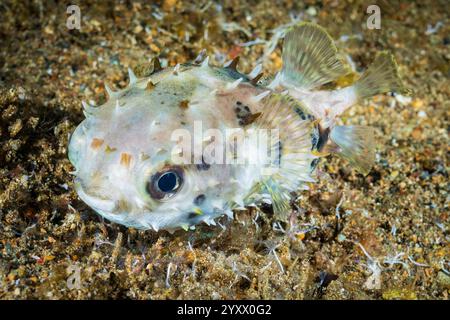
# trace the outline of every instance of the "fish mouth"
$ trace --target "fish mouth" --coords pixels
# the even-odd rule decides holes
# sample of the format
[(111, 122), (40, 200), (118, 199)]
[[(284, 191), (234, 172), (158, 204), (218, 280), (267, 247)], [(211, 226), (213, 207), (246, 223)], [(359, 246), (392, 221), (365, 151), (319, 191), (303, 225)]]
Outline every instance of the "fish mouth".
[(96, 211), (107, 212), (111, 213), (115, 211), (118, 206), (117, 202), (109, 199), (104, 199), (90, 195), (84, 190), (83, 185), (81, 179), (76, 178), (74, 182), (75, 188), (80, 198), (93, 209)]

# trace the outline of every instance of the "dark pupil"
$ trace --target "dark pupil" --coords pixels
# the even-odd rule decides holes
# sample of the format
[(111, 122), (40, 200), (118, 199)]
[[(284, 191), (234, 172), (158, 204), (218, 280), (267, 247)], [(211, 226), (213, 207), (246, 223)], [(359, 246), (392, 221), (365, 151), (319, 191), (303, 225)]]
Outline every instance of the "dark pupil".
[(159, 179), (157, 183), (159, 190), (163, 192), (169, 192), (174, 190), (177, 186), (177, 176), (175, 173), (171, 172), (167, 172), (162, 175)]

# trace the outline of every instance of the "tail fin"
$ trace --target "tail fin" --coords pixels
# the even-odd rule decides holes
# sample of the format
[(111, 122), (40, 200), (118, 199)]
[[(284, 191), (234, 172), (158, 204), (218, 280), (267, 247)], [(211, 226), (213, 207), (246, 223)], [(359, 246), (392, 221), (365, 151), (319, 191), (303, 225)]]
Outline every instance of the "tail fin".
[(374, 128), (365, 126), (335, 126), (330, 133), (330, 138), (338, 147), (337, 154), (346, 160), (359, 171), (365, 175), (369, 173), (374, 163), (375, 157)]
[(388, 92), (396, 92), (407, 95), (412, 93), (411, 90), (405, 88), (398, 74), (397, 65), (392, 54), (384, 51), (378, 55), (374, 61), (361, 77), (354, 85), (355, 90), (358, 98), (361, 99)]
[(313, 89), (328, 82), (332, 81), (348, 73), (350, 69), (339, 59), (337, 49), (330, 35), (321, 27), (315, 24), (304, 22), (291, 28), (287, 33), (284, 41), (282, 58), (283, 62), (283, 67), (281, 71), (282, 82), (286, 85), (304, 89)]

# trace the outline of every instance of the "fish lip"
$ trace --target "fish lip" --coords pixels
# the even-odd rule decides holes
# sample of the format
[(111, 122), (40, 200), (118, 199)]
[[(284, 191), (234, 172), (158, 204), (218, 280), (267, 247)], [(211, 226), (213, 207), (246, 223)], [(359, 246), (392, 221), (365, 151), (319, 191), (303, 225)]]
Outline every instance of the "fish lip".
[(90, 195), (84, 190), (82, 182), (80, 178), (75, 178), (74, 185), (78, 195), (81, 199), (93, 209), (96, 211), (99, 211), (112, 213), (117, 207), (117, 202), (112, 200), (102, 199)]
[(85, 143), (87, 127), (86, 122), (86, 118), (71, 132), (68, 139), (67, 148), (67, 157), (73, 166), (78, 170), (79, 168), (79, 163), (84, 143)]

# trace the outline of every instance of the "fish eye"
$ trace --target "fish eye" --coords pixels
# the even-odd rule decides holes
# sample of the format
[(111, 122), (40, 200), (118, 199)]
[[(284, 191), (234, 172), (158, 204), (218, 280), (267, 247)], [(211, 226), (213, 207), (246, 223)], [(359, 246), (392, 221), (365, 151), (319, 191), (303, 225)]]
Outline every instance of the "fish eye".
[(157, 182), (158, 188), (163, 192), (171, 192), (177, 188), (178, 182), (178, 176), (173, 172), (167, 172), (160, 176), (158, 181)]
[(155, 199), (160, 200), (164, 200), (169, 198), (178, 192), (181, 187), (183, 183), (183, 172), (181, 168), (177, 167), (173, 167), (159, 172), (158, 172), (150, 177), (146, 188), (148, 193)]

